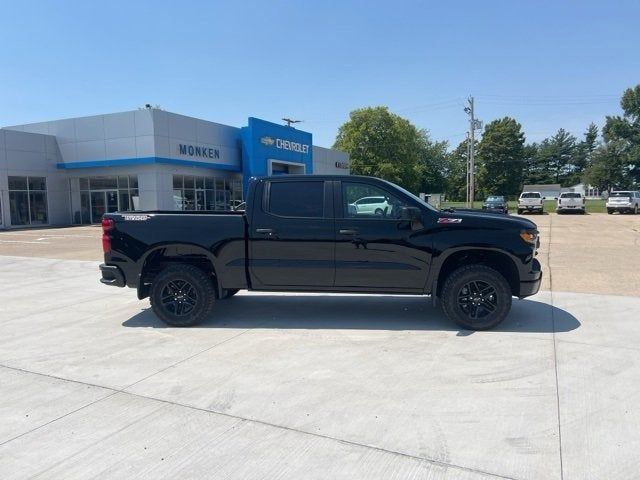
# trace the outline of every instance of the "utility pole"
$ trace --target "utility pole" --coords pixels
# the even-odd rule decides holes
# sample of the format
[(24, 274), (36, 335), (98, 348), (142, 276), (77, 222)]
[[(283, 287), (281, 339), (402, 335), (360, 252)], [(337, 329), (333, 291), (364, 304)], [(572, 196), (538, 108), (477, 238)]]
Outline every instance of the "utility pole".
[(468, 131), (466, 137), (467, 142), (466, 155), (466, 185), (465, 183), (466, 191), (466, 199), (465, 204), (466, 208), (470, 208), (470, 144), (470, 135)]
[(282, 118), (283, 121), (286, 122), (288, 127), (291, 127), (292, 125), (293, 124), (302, 122), (302, 120), (295, 120), (288, 118)]
[(470, 96), (468, 99), (469, 106), (465, 107), (464, 110), (469, 116), (469, 132), (468, 136), (469, 140), (468, 169), (469, 173), (467, 186), (468, 190), (468, 204), (473, 209), (475, 194), (475, 161), (474, 157), (475, 149), (475, 130), (482, 128), (482, 122), (475, 119), (474, 110), (474, 97)]

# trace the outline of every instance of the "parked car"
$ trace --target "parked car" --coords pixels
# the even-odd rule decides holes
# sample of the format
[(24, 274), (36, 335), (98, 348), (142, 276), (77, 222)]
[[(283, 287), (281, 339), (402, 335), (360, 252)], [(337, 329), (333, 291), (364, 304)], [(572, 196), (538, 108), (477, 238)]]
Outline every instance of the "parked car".
[[(537, 226), (530, 220), (472, 211), (440, 211), (398, 186), (377, 178), (353, 176), (292, 175), (251, 179), (245, 211), (198, 212), (160, 211), (105, 214), (102, 218), (104, 262), (100, 267), (103, 284), (136, 288), (139, 300), (149, 297), (154, 314), (171, 326), (190, 326), (206, 320), (213, 312), (216, 302), (231, 297), (241, 289), (264, 291), (330, 292), (431, 295), (434, 302), (438, 300), (448, 318), (467, 329), (489, 329), (507, 317), (514, 296), (522, 298), (538, 293), (542, 275), (540, 263), (535, 257), (539, 242)], [(380, 216), (353, 211), (349, 207), (363, 192), (369, 197), (383, 198), (394, 207), (392, 215)]]
[(564, 192), (560, 194), (557, 200), (557, 204), (556, 211), (559, 214), (571, 211), (580, 213), (585, 215), (585, 205), (586, 201), (582, 194), (578, 192)]
[(542, 215), (543, 211), (544, 200), (540, 192), (522, 192), (518, 200), (517, 209), (518, 214), (522, 214), (524, 212), (536, 212)]
[(352, 204), (355, 208), (355, 212), (359, 214), (381, 215), (385, 215), (391, 212), (391, 205), (386, 197), (382, 196), (371, 196), (369, 197), (364, 197), (357, 200)]
[(616, 211), (622, 213), (628, 212), (631, 213), (638, 214), (640, 207), (640, 192), (636, 191), (614, 191), (610, 193), (606, 203), (607, 214), (612, 214)]
[(508, 213), (508, 206), (507, 202), (503, 196), (488, 196), (482, 206), (483, 210), (491, 212), (498, 212), (506, 214)]

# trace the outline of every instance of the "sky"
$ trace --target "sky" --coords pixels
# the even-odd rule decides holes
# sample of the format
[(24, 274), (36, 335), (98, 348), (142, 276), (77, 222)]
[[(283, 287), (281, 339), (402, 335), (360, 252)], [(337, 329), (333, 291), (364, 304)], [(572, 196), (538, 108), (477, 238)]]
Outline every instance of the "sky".
[(309, 1), (117, 1), (58, 1), (0, 0), (0, 126), (132, 110), (150, 103), (168, 111), (240, 127), (252, 116), (280, 123), (283, 116), (304, 121), (296, 127), (312, 133), (316, 145), (331, 147), (339, 127), (355, 108), (383, 105), (430, 133), (433, 140), (447, 140), (453, 149), (465, 136), (469, 120), (463, 109), (467, 98), (474, 95), (477, 118), (486, 122), (509, 115), (521, 123), (528, 142), (539, 141), (563, 128), (580, 137), (591, 121), (602, 126), (606, 116), (620, 114), (619, 99), (625, 89), (640, 83), (640, 1), (511, 1)]

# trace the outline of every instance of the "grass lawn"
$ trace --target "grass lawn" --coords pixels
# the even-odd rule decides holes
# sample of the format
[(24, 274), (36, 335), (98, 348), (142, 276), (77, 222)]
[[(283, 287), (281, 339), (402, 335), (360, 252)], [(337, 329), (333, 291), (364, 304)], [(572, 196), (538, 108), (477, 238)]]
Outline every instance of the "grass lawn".
[[(606, 213), (605, 200), (596, 199), (598, 200), (586, 200), (586, 209), (587, 213)], [(545, 200), (544, 205), (544, 213), (555, 213), (556, 204), (556, 200)], [(455, 208), (465, 208), (465, 202), (444, 202), (440, 208), (446, 208), (450, 207)], [(517, 213), (517, 201), (509, 201), (508, 204), (510, 213)], [(482, 201), (476, 201), (474, 205), (476, 209), (480, 209), (482, 205)]]

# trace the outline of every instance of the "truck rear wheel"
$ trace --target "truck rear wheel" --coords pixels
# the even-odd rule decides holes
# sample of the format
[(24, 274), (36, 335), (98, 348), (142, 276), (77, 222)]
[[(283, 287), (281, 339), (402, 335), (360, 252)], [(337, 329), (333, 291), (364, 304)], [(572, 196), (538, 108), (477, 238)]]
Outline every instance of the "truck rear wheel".
[(167, 267), (158, 274), (153, 281), (150, 299), (151, 306), (155, 314), (168, 325), (178, 327), (192, 326), (202, 322), (212, 311), (215, 299), (215, 290), (212, 280), (201, 270), (195, 266), (184, 264), (178, 264)]
[(509, 284), (501, 274), (492, 268), (482, 265), (469, 265), (458, 268), (448, 276), (443, 286), (441, 301), (444, 312), (449, 319), (466, 329), (473, 330), (486, 330), (496, 326), (506, 317), (510, 310), (512, 301), (512, 294)]

